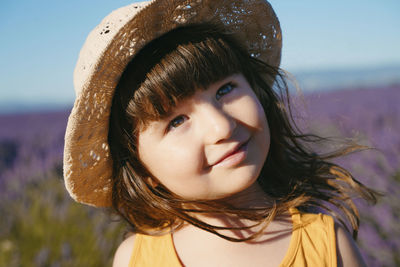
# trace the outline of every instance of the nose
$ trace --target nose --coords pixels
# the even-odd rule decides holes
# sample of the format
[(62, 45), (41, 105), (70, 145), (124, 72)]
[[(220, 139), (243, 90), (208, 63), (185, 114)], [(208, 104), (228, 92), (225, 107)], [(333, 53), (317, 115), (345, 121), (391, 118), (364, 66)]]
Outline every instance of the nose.
[(233, 134), (237, 126), (236, 120), (220, 107), (212, 104), (207, 104), (202, 107), (202, 111), (201, 113), (202, 117), (201, 122), (202, 122), (200, 127), (203, 128), (205, 142), (208, 144), (216, 144), (222, 142), (222, 141), (230, 138)]

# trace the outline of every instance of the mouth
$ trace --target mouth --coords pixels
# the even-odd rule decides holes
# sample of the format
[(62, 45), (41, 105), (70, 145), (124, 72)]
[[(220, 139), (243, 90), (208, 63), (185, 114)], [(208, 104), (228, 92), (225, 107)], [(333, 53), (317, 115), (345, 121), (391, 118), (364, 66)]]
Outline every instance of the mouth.
[(224, 155), (217, 161), (213, 164), (209, 166), (213, 168), (216, 167), (223, 167), (221, 166), (227, 167), (231, 167), (239, 164), (246, 158), (247, 154), (247, 147), (249, 140), (248, 140), (244, 142), (240, 144), (239, 144), (230, 151), (229, 151)]

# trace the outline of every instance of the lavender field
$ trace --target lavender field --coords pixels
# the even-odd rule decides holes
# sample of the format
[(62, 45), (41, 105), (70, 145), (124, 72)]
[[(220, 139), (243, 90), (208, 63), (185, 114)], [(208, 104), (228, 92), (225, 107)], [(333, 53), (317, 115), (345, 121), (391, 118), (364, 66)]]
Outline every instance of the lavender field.
[[(124, 225), (106, 211), (83, 206), (73, 202), (65, 192), (62, 177), (62, 159), (63, 141), (68, 111), (13, 115), (0, 115), (0, 266), (109, 266), (116, 247), (122, 239), (125, 230)], [(369, 266), (400, 266), (400, 202), (399, 198), (400, 192), (400, 85), (383, 88), (319, 92), (305, 95), (304, 100), (297, 102), (299, 112), (297, 118), (304, 127), (325, 136), (345, 138), (375, 148), (345, 157), (338, 162), (349, 168), (359, 180), (375, 189), (385, 193), (376, 206), (370, 207), (360, 201), (360, 210), (362, 219), (358, 242)]]

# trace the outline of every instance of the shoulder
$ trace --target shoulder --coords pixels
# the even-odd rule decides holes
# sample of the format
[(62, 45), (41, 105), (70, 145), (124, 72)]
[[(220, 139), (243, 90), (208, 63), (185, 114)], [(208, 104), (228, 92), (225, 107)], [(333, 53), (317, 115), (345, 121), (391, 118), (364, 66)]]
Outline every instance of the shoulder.
[(366, 266), (365, 262), (364, 262), (360, 252), (357, 245), (349, 233), (342, 226), (335, 222), (336, 245), (337, 253), (337, 263), (339, 267), (342, 266), (344, 267), (349, 266), (353, 266), (357, 267)]
[(322, 230), (322, 232), (327, 234), (329, 246), (332, 247), (331, 251), (336, 254), (337, 262), (337, 266), (342, 267), (350, 266), (359, 267), (366, 266), (358, 247), (356, 243), (353, 239), (349, 232), (339, 223), (334, 220), (331, 216), (324, 214), (313, 214), (307, 213), (305, 214), (301, 214), (301, 222), (305, 224), (308, 229), (312, 231), (310, 236), (313, 236), (313, 241), (317, 241), (317, 239), (314, 240), (315, 235), (319, 235), (317, 230)]
[(119, 246), (116, 251), (113, 262), (113, 267), (128, 266), (133, 250), (134, 246), (134, 243), (136, 235), (132, 233), (132, 235), (125, 239)]

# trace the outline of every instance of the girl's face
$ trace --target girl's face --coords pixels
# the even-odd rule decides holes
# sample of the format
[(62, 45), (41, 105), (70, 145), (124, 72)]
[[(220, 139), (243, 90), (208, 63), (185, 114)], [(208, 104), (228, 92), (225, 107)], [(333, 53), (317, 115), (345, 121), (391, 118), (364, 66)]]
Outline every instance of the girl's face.
[(197, 90), (193, 96), (179, 103), (167, 118), (152, 122), (138, 135), (138, 147), (139, 157), (145, 166), (156, 179), (156, 183), (160, 183), (174, 193), (188, 200), (211, 199), (217, 199), (231, 196), (246, 189), (256, 181), (266, 159), (268, 153), (270, 142), (269, 128), (263, 108), (248, 82), (242, 74), (235, 74), (213, 84), (205, 90)]

